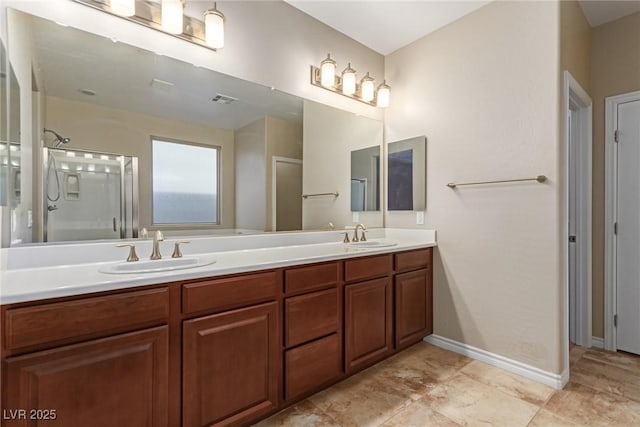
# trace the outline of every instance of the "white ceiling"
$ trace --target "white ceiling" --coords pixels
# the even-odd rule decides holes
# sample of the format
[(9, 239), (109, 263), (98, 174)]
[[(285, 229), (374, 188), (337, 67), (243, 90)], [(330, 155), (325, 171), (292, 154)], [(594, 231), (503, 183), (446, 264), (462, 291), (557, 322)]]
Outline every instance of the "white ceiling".
[(595, 27), (620, 18), (633, 13), (640, 12), (640, 0), (628, 0), (624, 1), (614, 0), (580, 0), (581, 7), (587, 18), (591, 26)]
[[(283, 118), (292, 121), (302, 121), (302, 99), (267, 87), (202, 68), (76, 29), (62, 26), (41, 18), (31, 17), (35, 48), (36, 73), (42, 77), (42, 85), (39, 89), (47, 95), (160, 117), (202, 124), (225, 129), (236, 129), (267, 115)], [(211, 101), (218, 93), (238, 99), (230, 104), (220, 104)], [(89, 96), (80, 92), (81, 88), (95, 91), (95, 96)], [(173, 85), (152, 84), (154, 78)]]
[[(403, 1), (381, 0), (361, 0), (357, 1), (343, 0), (284, 0), (288, 3), (311, 16), (380, 53), (386, 55), (476, 10), (490, 2), (482, 0), (459, 1), (455, 0), (436, 1), (426, 0)], [(579, 0), (590, 25), (594, 27), (636, 12), (640, 11), (640, 0)]]
[(442, 27), (483, 6), (490, 2), (483, 0), (459, 1), (455, 0), (443, 1), (361, 1), (328, 1), (284, 0), (289, 4), (350, 37), (381, 54), (386, 55)]

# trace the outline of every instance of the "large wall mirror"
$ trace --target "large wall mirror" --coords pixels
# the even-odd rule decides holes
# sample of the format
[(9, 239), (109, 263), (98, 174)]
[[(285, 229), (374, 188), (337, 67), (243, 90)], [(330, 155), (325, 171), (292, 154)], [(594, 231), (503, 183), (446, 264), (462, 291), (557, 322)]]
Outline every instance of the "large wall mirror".
[[(308, 224), (303, 222), (303, 136), (304, 100), (271, 88), (225, 75), (133, 46), (14, 10), (8, 9), (8, 34), (21, 34), (8, 47), (9, 55), (32, 80), (28, 99), (32, 100), (32, 117), (23, 118), (22, 127), (32, 129), (30, 167), (23, 167), (22, 190), (28, 199), (14, 216), (12, 244), (52, 242), (51, 236), (70, 236), (56, 241), (136, 237), (140, 229), (163, 229), (168, 235), (253, 233), (305, 229), (321, 229), (336, 216), (330, 215)], [(212, 215), (200, 215), (193, 222), (189, 206), (203, 207), (197, 200), (214, 203)], [(159, 207), (163, 200), (178, 210), (159, 215)], [(110, 205), (99, 209), (107, 216), (97, 212), (96, 194), (109, 194), (99, 200)], [(153, 148), (154, 140), (168, 144), (169, 154)], [(335, 126), (349, 128), (349, 121), (359, 118), (351, 113), (343, 112), (348, 119)], [(198, 169), (185, 166), (194, 155), (199, 161)], [(382, 144), (381, 133), (379, 141), (368, 140), (361, 145)], [(348, 187), (348, 164), (343, 167)], [(203, 186), (201, 180), (212, 178), (213, 182)]]
[(387, 199), (389, 211), (414, 211), (425, 210), (426, 206), (426, 137), (422, 136), (394, 142), (388, 144), (387, 165)]

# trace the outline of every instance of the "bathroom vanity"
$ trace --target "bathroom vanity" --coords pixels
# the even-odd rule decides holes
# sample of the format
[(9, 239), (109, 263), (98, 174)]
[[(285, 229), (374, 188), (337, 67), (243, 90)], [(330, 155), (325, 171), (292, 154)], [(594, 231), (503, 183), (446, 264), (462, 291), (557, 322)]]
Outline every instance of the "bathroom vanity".
[[(4, 425), (30, 425), (32, 419), (55, 418), (60, 425), (145, 425), (162, 426), (247, 425), (265, 417), (411, 345), (432, 332), (432, 242), (403, 240), (394, 246), (370, 250), (347, 250), (339, 244), (316, 244), (293, 247), (293, 251), (325, 251), (321, 262), (288, 261), (283, 267), (263, 262), (242, 273), (219, 274), (224, 265), (204, 267), (198, 270), (201, 277), (173, 280), (171, 275), (143, 285), (5, 304), (1, 306), (3, 391), (3, 411), (25, 410), (27, 419), (3, 420)], [(245, 259), (257, 258), (261, 249), (241, 251)], [(36, 281), (39, 273), (33, 270), (32, 276)]]

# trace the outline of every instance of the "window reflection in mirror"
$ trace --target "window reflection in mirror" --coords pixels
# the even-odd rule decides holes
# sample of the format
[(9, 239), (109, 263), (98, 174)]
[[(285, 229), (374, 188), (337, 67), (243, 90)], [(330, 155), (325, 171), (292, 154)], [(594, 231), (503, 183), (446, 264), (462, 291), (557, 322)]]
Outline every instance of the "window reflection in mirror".
[(387, 188), (388, 211), (412, 211), (424, 210), (426, 206), (426, 138), (422, 136), (390, 143), (388, 144), (387, 165), (388, 180)]
[(351, 152), (351, 212), (370, 211), (380, 211), (380, 146), (374, 146), (368, 148), (357, 150)]

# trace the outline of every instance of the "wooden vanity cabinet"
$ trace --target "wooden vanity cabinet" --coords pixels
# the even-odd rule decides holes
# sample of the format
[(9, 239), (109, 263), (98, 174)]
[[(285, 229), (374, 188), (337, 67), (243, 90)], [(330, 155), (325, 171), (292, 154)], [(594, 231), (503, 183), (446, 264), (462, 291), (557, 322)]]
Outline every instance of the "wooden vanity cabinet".
[(255, 273), (193, 281), (182, 285), (182, 312), (186, 317), (182, 323), (182, 425), (186, 427), (218, 425), (246, 425), (274, 411), (279, 405), (280, 378), (282, 374), (279, 301), (282, 287), (282, 271), (266, 271)]
[(380, 255), (345, 261), (345, 281), (374, 278), (346, 284), (344, 293), (345, 297), (344, 311), (345, 321), (345, 358), (346, 372), (349, 374), (364, 368), (388, 356), (393, 350), (393, 329), (392, 254)]
[(395, 269), (397, 273), (394, 278), (395, 320), (395, 348), (400, 350), (418, 342), (433, 332), (433, 299), (432, 276), (432, 248), (395, 254)]

